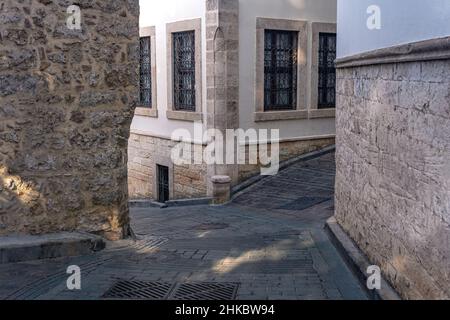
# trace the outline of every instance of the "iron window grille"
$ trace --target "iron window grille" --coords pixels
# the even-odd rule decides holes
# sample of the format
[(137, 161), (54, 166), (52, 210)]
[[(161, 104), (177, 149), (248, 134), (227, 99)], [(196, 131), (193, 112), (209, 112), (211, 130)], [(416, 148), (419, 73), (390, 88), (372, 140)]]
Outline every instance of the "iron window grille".
[(336, 51), (336, 34), (330, 33), (319, 33), (319, 64), (318, 69), (319, 73), (318, 90), (318, 108), (335, 108), (336, 92), (336, 71), (335, 67)]
[(190, 111), (195, 111), (196, 102), (195, 53), (195, 31), (188, 31), (186, 32), (181, 32), (173, 33), (173, 80), (174, 89), (173, 100), (175, 110)]
[(267, 111), (296, 109), (297, 101), (297, 68), (298, 46), (298, 32), (292, 31), (265, 30), (264, 45), (264, 110)]
[(141, 37), (140, 40), (140, 105), (143, 107), (152, 107), (152, 90), (151, 67), (151, 44), (150, 37)]
[(169, 170), (167, 166), (157, 165), (157, 171), (158, 193), (158, 202), (163, 203), (164, 203), (169, 200)]

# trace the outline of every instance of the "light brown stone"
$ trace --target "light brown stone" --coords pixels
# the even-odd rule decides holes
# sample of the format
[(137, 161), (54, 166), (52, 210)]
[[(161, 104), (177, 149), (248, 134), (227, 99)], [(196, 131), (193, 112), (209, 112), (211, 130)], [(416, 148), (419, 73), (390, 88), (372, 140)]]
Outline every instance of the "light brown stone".
[[(168, 139), (160, 138), (137, 133), (132, 133), (130, 137), (129, 148), (128, 172), (129, 180), (129, 194), (132, 199), (157, 199), (156, 174), (156, 165), (159, 164), (169, 167), (169, 191), (171, 200), (206, 197), (206, 164), (174, 165), (171, 160), (171, 156), (172, 148), (179, 142)], [(196, 145), (191, 145), (193, 151)]]
[[(7, 1), (1, 3), (2, 22), (0, 26), (1, 41), (0, 82), (0, 235), (19, 234), (41, 234), (65, 231), (85, 231), (99, 234), (111, 239), (117, 239), (128, 235), (127, 148), (130, 124), (136, 104), (138, 71), (139, 8), (137, 0), (120, 1), (124, 14), (119, 15), (109, 9), (109, 0), (90, 1), (88, 5), (82, 5), (82, 31), (70, 30), (66, 27), (65, 12), (69, 4), (65, 1)], [(35, 15), (39, 10), (45, 16), (45, 20)]]
[(219, 175), (221, 176), (215, 176), (211, 177), (211, 179), (213, 191), (212, 193), (213, 197), (212, 203), (216, 205), (224, 204), (230, 200), (231, 192), (231, 178), (228, 176)]
[[(338, 68), (337, 97), (337, 133), (336, 220), (366, 254), (372, 263), (380, 266), (385, 276), (403, 297), (409, 299), (448, 299), (450, 295), (450, 193), (450, 106), (449, 91), (450, 75), (449, 60), (432, 61), (410, 60), (417, 56), (415, 46), (408, 46), (412, 55), (404, 54), (394, 60), (387, 49), (381, 53), (388, 54), (372, 66), (363, 64), (376, 60), (376, 55), (364, 54), (360, 59), (341, 61), (341, 65), (349, 68)], [(395, 61), (411, 61), (404, 64)], [(430, 51), (427, 56), (436, 56)]]

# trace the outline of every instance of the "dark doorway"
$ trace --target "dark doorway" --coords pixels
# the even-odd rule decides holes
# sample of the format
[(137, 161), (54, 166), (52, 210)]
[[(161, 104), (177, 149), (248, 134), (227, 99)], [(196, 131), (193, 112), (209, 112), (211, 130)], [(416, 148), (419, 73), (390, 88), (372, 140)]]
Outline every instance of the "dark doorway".
[(158, 202), (163, 203), (169, 200), (169, 170), (167, 166), (157, 165), (157, 171), (158, 193)]

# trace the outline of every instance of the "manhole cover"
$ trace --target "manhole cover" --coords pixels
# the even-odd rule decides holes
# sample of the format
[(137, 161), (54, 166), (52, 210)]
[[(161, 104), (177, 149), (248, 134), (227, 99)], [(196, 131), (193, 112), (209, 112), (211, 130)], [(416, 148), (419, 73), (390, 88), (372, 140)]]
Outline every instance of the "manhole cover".
[(278, 207), (278, 209), (293, 210), (301, 211), (319, 204), (329, 200), (332, 198), (326, 197), (301, 197), (293, 201)]
[(178, 286), (175, 290), (173, 295), (173, 299), (178, 300), (234, 300), (236, 296), (239, 285), (238, 283), (183, 283)]
[(170, 292), (173, 285), (169, 283), (163, 282), (155, 282), (133, 281), (117, 281), (103, 296), (103, 298), (112, 299), (138, 299), (159, 300), (167, 298), (167, 297)]
[(216, 230), (225, 229), (229, 227), (229, 225), (224, 223), (204, 223), (194, 227), (193, 229), (198, 230), (204, 231), (211, 230)]

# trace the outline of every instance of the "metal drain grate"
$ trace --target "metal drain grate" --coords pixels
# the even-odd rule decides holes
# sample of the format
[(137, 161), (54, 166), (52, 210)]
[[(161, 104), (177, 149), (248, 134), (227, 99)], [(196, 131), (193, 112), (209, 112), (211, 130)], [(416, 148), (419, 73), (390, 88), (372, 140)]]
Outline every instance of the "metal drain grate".
[(161, 282), (128, 281), (117, 281), (103, 296), (103, 298), (112, 299), (136, 299), (157, 300), (166, 299), (171, 290), (173, 286), (171, 283)]
[(234, 300), (236, 296), (239, 285), (238, 283), (184, 283), (176, 287), (173, 296), (173, 300)]

